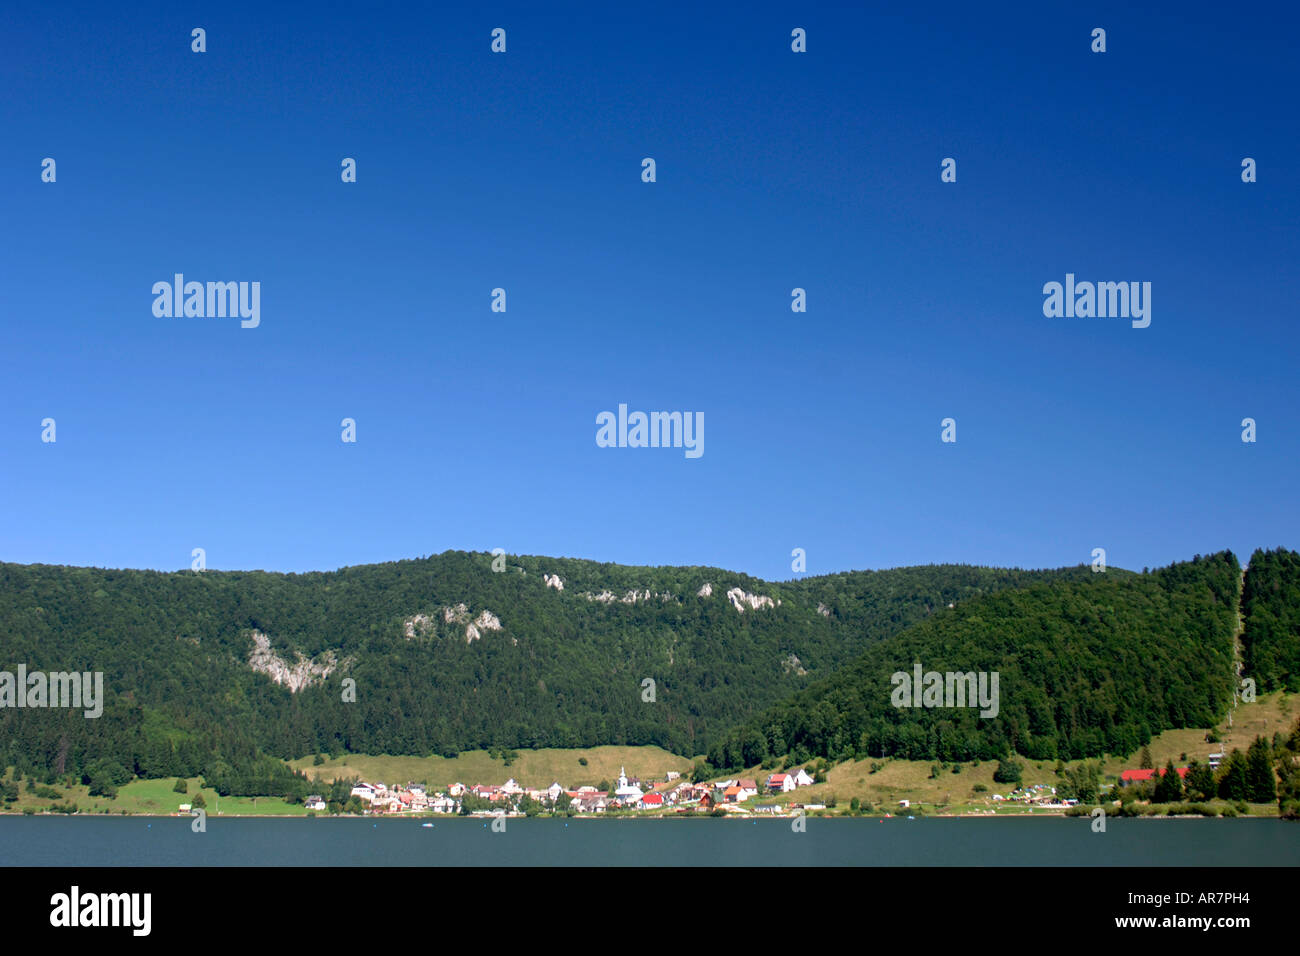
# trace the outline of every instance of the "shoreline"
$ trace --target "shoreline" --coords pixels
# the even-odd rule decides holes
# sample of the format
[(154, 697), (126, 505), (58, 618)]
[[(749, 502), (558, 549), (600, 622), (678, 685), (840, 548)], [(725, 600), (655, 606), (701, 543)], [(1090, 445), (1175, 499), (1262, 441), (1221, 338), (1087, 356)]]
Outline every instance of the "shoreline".
[[(320, 814), (310, 817), (304, 814), (266, 814), (250, 813), (210, 815), (206, 819), (346, 820), (399, 821), (434, 823), (441, 819), (445, 821), (485, 821), (501, 816), (512, 821), (528, 819), (563, 821), (583, 820), (638, 821), (692, 820), (697, 819), (756, 821), (761, 819), (780, 820), (797, 820), (801, 814), (752, 814), (729, 813), (721, 816), (692, 812), (654, 815), (584, 814), (569, 816), (540, 815), (530, 818), (523, 815), (499, 815), (489, 814), (462, 816), (458, 814), (363, 815), (349, 814)], [(975, 812), (949, 813), (929, 813), (919, 816), (889, 815), (807, 814), (808, 818), (820, 820), (856, 820), (869, 821), (935, 819), (1069, 819), (1090, 820), (1088, 815), (1070, 815), (1057, 811), (991, 814)], [(0, 818), (55, 818), (59, 817), (139, 819), (194, 819), (192, 815), (172, 813), (104, 813), (87, 812), (67, 813), (43, 812), (30, 814), (10, 811), (0, 811)], [(1240, 814), (1235, 817), (1154, 813), (1124, 817), (1108, 814), (1107, 819), (1146, 820), (1168, 820), (1187, 819), (1210, 820), (1239, 819), (1284, 819), (1278, 816)]]

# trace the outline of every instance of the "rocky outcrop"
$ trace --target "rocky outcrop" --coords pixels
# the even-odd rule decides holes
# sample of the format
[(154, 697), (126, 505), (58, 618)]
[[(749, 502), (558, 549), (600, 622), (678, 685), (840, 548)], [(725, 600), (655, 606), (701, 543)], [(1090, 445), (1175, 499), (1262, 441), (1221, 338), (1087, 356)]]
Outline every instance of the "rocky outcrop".
[(610, 604), (616, 602), (627, 604), (633, 604), (643, 601), (647, 601), (657, 598), (662, 601), (675, 600), (674, 594), (662, 593), (655, 595), (649, 590), (641, 591), (633, 589), (628, 591), (620, 598), (608, 590), (604, 590), (597, 595), (590, 592), (584, 592), (584, 597), (589, 601)]
[[(482, 611), (477, 617), (471, 620), (469, 609), (465, 603), (441, 608), (442, 619), (445, 624), (465, 625), (464, 632), (467, 644), (479, 639), (485, 631), (502, 631), (502, 625), (498, 616), (487, 610)], [(428, 615), (418, 614), (405, 621), (405, 634), (408, 639), (426, 636), (434, 631), (434, 619)]]
[(831, 613), (830, 609), (825, 606), (824, 604), (819, 602), (817, 606), (817, 612), (824, 617), (830, 617)]
[(405, 622), (405, 634), (408, 639), (413, 639), (426, 633), (429, 629), (433, 622), (429, 616), (418, 614)]
[(254, 671), (268, 675), (276, 684), (286, 686), (293, 693), (322, 681), (339, 666), (333, 651), (327, 651), (310, 660), (299, 654), (295, 654), (295, 661), (291, 663), (271, 650), (269, 636), (255, 629), (251, 635), (255, 645), (249, 654), (249, 665)]
[(704, 597), (710, 597), (714, 591), (711, 583), (707, 582), (697, 591), (697, 596)]
[(792, 672), (800, 676), (804, 676), (808, 673), (802, 666), (799, 658), (795, 654), (790, 654), (782, 661), (783, 671), (787, 673)]
[(733, 587), (726, 592), (726, 596), (738, 612), (743, 613), (746, 605), (755, 610), (764, 607), (775, 607), (776, 603), (772, 598), (762, 595), (757, 595), (746, 592), (741, 587)]
[(564, 587), (562, 579), (557, 575), (544, 574), (543, 579), (545, 586), (549, 588), (553, 588), (559, 591), (563, 591)]

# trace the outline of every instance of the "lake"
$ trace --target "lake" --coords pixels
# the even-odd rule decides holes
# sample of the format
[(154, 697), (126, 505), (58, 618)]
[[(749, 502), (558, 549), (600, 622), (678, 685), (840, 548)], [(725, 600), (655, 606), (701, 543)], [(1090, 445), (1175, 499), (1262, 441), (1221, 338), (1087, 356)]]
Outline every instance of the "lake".
[(1109, 819), (1106, 833), (1093, 833), (1089, 818), (905, 818), (807, 819), (805, 833), (792, 832), (790, 819), (751, 821), (708, 818), (676, 820), (509, 819), (504, 833), (494, 833), (483, 819), (446, 818), (425, 829), (417, 819), (209, 818), (205, 833), (193, 833), (190, 818), (52, 816), (0, 816), (0, 866), (532, 866), (537, 865), (734, 866), (1294, 866), (1300, 862), (1300, 824), (1267, 819)]

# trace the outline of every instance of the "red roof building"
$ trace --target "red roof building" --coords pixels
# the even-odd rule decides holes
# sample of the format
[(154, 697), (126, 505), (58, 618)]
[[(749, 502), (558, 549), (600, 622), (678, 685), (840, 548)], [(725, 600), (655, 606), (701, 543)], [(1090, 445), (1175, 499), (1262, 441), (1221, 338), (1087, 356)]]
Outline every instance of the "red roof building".
[[(1124, 770), (1121, 774), (1121, 782), (1127, 785), (1133, 783), (1150, 781), (1158, 775), (1163, 776), (1164, 768), (1158, 769), (1149, 769)], [(1175, 770), (1181, 778), (1186, 778), (1188, 767), (1179, 767)]]

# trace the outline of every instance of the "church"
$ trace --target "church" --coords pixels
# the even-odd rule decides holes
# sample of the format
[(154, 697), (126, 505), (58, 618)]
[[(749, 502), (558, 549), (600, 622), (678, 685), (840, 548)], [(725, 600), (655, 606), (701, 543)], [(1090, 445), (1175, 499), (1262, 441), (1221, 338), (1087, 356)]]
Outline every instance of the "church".
[(621, 767), (617, 787), (614, 793), (615, 799), (626, 806), (636, 806), (640, 804), (644, 793), (638, 786), (630, 785), (625, 772), (625, 768)]

